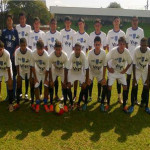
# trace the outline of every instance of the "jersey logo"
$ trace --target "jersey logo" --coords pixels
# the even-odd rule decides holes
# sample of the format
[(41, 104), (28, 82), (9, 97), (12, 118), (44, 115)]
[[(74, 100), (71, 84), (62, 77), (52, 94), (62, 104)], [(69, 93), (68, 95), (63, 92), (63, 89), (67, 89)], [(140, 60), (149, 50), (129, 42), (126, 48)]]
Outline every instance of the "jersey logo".
[(37, 41), (38, 40), (38, 36), (35, 36), (35, 40)]
[(24, 37), (25, 36), (25, 32), (23, 30), (22, 32), (22, 36)]
[(22, 58), (22, 62), (24, 63), (25, 62), (25, 58)]
[(137, 38), (136, 37), (136, 34), (133, 34), (133, 39)]
[(52, 44), (54, 41), (55, 41), (53, 36), (51, 39)]
[(118, 41), (118, 36), (113, 37), (115, 38), (115, 41)]
[(0, 65), (2, 66), (3, 65), (3, 61), (0, 61)]
[(67, 36), (67, 40), (69, 40), (70, 36), (68, 34)]

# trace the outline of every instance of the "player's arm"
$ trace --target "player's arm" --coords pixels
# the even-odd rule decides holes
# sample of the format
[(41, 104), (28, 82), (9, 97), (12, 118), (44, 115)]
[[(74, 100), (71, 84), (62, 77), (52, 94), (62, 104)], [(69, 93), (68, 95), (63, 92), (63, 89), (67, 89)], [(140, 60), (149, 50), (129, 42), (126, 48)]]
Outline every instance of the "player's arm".
[(48, 77), (49, 71), (46, 70), (45, 72), (45, 76), (44, 85), (48, 86), (48, 79), (47, 81)]
[(112, 56), (112, 52), (110, 52), (106, 55), (106, 59), (107, 69), (110, 73), (114, 73), (114, 69), (110, 67), (109, 66), (108, 62), (112, 59), (111, 54)]
[(66, 85), (68, 81), (68, 69), (66, 68), (64, 68), (64, 84)]
[(133, 64), (133, 81), (132, 86), (135, 86), (136, 82), (136, 64)]

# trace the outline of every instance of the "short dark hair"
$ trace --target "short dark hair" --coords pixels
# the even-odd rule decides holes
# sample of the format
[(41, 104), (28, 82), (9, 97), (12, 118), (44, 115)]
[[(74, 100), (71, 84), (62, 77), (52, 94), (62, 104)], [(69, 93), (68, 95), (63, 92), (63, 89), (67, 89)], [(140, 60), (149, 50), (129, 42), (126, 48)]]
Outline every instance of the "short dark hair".
[(60, 41), (56, 40), (55, 44), (54, 48), (55, 46), (55, 48), (62, 47), (62, 43)]
[(11, 14), (7, 14), (7, 18), (6, 16), (7, 19), (10, 18), (13, 20), (13, 15)]
[(115, 16), (113, 19), (113, 21), (117, 19), (121, 19), (120, 18), (119, 16)]
[(126, 43), (126, 40), (124, 36), (122, 38), (121, 36), (118, 40), (118, 44), (119, 43), (121, 42)]
[(0, 39), (0, 48), (4, 48), (4, 44)]
[(78, 23), (81, 22), (85, 23), (85, 20), (83, 18), (79, 18), (78, 21)]
[(39, 49), (43, 49), (44, 47), (44, 42), (42, 40), (38, 40), (36, 44), (36, 48)]
[(66, 16), (64, 20), (65, 21), (71, 21), (71, 17), (70, 16)]
[(140, 42), (143, 43), (141, 42), (146, 42), (148, 45), (148, 39), (145, 37), (143, 37)]
[(25, 38), (21, 38), (20, 40), (20, 44), (27, 44), (27, 42)]
[(54, 18), (53, 17), (50, 21), (50, 23), (55, 22), (57, 23), (57, 20)]
[(137, 19), (138, 21), (138, 17), (137, 16), (133, 16), (132, 19), (133, 21), (133, 19)]
[(19, 14), (19, 18), (23, 16), (25, 16), (26, 18), (26, 16), (25, 12), (20, 12)]
[(78, 41), (75, 45), (75, 47), (80, 47), (81, 49), (81, 45)]
[(39, 17), (35, 17), (34, 19), (34, 23), (35, 21), (39, 21), (40, 23), (40, 21)]
[(101, 24), (101, 19), (97, 18), (96, 20), (95, 18), (94, 24), (99, 23)]
[(101, 44), (101, 38), (98, 36), (96, 36), (94, 40), (94, 44), (96, 42), (100, 42)]

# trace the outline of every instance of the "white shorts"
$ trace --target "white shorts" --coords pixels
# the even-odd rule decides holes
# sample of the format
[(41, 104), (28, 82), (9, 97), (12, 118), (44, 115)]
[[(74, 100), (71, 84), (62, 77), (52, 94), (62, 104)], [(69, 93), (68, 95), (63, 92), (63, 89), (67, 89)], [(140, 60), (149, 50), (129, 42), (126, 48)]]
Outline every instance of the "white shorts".
[(96, 74), (92, 73), (91, 69), (89, 72), (89, 78), (92, 82), (93, 81), (95, 77), (96, 78), (98, 83), (99, 82), (103, 79), (103, 71), (99, 72), (99, 74)]
[(63, 71), (61, 69), (60, 72), (56, 71), (54, 70), (56, 69), (52, 69), (52, 78), (54, 83), (57, 77), (59, 77), (61, 78), (61, 82), (64, 82), (64, 68)]
[(115, 80), (117, 79), (119, 83), (123, 85), (127, 85), (126, 79), (126, 75), (125, 74), (117, 73), (119, 72), (110, 73), (109, 71), (108, 76), (108, 86), (112, 86)]
[(133, 69), (133, 65), (131, 65), (127, 71), (126, 74), (128, 75), (132, 75)]
[(24, 73), (20, 73), (21, 78), (24, 80), (25, 80), (25, 78), (26, 74), (27, 74), (27, 79), (29, 79), (30, 75), (29, 73)]
[(80, 82), (80, 84), (83, 84), (85, 81), (85, 75), (82, 71), (82, 73), (75, 73), (71, 71), (69, 71), (68, 74), (68, 82), (71, 83), (71, 86), (76, 80)]
[[(1, 83), (3, 76), (5, 78), (5, 82), (9, 81), (8, 80), (8, 72), (6, 72), (8, 71), (4, 72), (1, 74), (0, 75), (0, 81)], [(11, 70), (11, 78), (13, 78), (13, 73), (11, 68), (10, 72)]]
[(139, 82), (140, 78), (142, 78), (142, 82), (144, 86), (146, 80), (147, 80), (148, 71), (148, 67), (147, 69), (142, 71), (136, 68), (136, 79), (137, 83)]

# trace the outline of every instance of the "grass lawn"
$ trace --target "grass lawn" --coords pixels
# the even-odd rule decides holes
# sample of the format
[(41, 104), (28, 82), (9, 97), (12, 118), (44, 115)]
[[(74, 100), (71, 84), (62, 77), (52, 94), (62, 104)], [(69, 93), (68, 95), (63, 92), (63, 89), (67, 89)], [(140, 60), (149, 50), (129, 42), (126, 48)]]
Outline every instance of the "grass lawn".
[[(116, 86), (114, 83), (111, 101), (111, 109), (108, 113), (104, 113), (100, 112), (99, 107), (100, 103), (97, 103), (97, 91), (96, 82), (95, 80), (93, 91), (93, 100), (88, 104), (88, 108), (86, 112), (79, 111), (75, 110), (71, 112), (58, 116), (54, 113), (46, 113), (41, 105), (40, 113), (36, 114), (35, 112), (31, 111), (29, 106), (29, 102), (22, 101), (20, 110), (9, 113), (7, 109), (8, 104), (4, 100), (0, 101), (0, 150), (66, 150), (101, 150), (99, 149), (108, 150), (132, 150), (136, 149), (141, 150), (141, 149), (148, 150), (150, 149), (150, 116), (144, 112), (144, 109), (137, 106), (135, 106), (135, 110), (132, 115), (126, 114), (122, 111), (122, 106), (117, 103), (117, 95)], [(3, 100), (6, 96), (6, 88), (3, 81), (2, 88), (2, 93)], [(150, 33), (148, 25), (144, 25), (145, 33), (147, 37), (149, 32)], [(142, 86), (140, 81), (139, 88), (138, 99), (140, 102), (140, 98)], [(129, 96), (128, 104), (130, 104), (130, 98)], [(111, 28), (111, 26), (106, 28), (107, 30)], [(88, 33), (94, 29), (92, 27)], [(59, 95), (61, 96), (61, 89), (59, 89), (60, 93)], [(127, 25), (123, 28), (126, 29)], [(106, 31), (105, 28), (102, 30)], [(62, 28), (62, 24), (60, 28)]]

